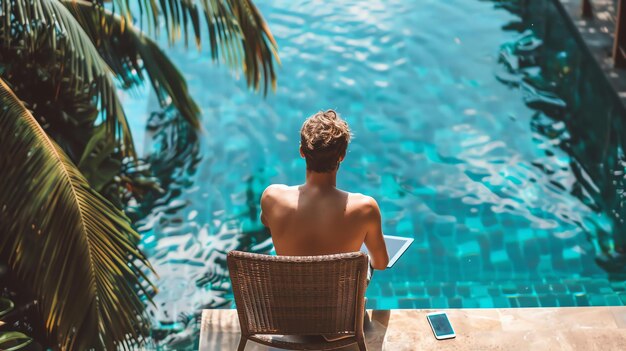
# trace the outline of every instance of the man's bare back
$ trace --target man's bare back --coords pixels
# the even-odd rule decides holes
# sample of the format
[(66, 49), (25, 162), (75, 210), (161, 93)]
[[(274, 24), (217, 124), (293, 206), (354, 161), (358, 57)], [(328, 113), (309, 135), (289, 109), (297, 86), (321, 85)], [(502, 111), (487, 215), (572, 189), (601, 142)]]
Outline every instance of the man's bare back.
[(380, 209), (373, 198), (359, 194), (345, 192), (336, 188), (336, 180), (338, 169), (345, 156), (350, 137), (349, 126), (332, 109), (308, 117), (300, 130), (300, 156), (306, 160), (306, 183), (299, 186), (271, 185), (264, 191), (261, 201), (261, 220), (270, 230), (277, 255), (299, 256), (333, 254), (359, 251), (363, 243), (367, 246), (371, 266), (376, 269), (385, 269), (389, 260), (384, 239), (382, 234)]
[(344, 192), (332, 186), (317, 186), (307, 184), (298, 186), (271, 185), (264, 191), (261, 201), (262, 214), (260, 219), (270, 230), (277, 254), (282, 255), (315, 255), (332, 254), (359, 251), (363, 242), (367, 246), (373, 268), (384, 269), (388, 262), (388, 258), (381, 228), (381, 217), (379, 207), (373, 198), (361, 194)]

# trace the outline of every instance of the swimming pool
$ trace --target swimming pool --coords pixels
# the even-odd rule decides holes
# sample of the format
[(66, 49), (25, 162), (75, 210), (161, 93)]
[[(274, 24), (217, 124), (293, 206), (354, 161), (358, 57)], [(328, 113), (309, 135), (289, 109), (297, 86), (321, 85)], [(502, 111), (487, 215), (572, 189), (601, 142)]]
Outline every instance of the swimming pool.
[[(271, 248), (258, 222), (258, 197), (270, 183), (296, 184), (303, 181), (305, 165), (298, 155), (299, 129), (304, 118), (321, 109), (334, 108), (349, 122), (355, 135), (339, 174), (338, 186), (349, 191), (366, 193), (377, 199), (382, 210), (384, 233), (416, 238), (414, 243), (392, 270), (377, 272), (367, 292), (369, 308), (441, 308), (621, 305), (626, 301), (624, 280), (614, 279), (594, 262), (599, 250), (598, 233), (613, 230), (606, 215), (581, 200), (572, 155), (565, 146), (570, 138), (566, 122), (557, 118), (570, 107), (558, 96), (541, 92), (550, 86), (542, 69), (542, 55), (552, 54), (549, 68), (564, 77), (577, 70), (571, 68), (577, 45), (555, 53), (542, 49), (542, 39), (532, 34), (533, 23), (521, 21), (516, 1), (438, 0), (335, 1), (283, 0), (256, 0), (278, 42), (282, 61), (277, 91), (266, 98), (249, 92), (242, 81), (234, 81), (225, 68), (212, 66), (208, 56), (176, 46), (167, 50), (189, 81), (191, 92), (202, 108), (204, 130), (200, 139), (182, 143), (186, 160), (175, 166), (166, 186), (168, 192), (139, 223), (143, 247), (160, 276), (153, 316), (159, 327), (183, 328), (187, 317), (206, 307), (232, 307), (224, 253), (235, 248), (267, 253)], [(171, 143), (174, 126), (163, 127), (167, 118), (150, 117), (153, 128), (142, 136), (143, 123), (139, 117), (134, 127), (146, 155), (159, 153), (163, 145)], [(147, 117), (146, 96), (128, 96), (126, 105)], [(551, 7), (544, 21), (562, 21)], [(574, 42), (568, 31), (564, 30), (563, 42)]]

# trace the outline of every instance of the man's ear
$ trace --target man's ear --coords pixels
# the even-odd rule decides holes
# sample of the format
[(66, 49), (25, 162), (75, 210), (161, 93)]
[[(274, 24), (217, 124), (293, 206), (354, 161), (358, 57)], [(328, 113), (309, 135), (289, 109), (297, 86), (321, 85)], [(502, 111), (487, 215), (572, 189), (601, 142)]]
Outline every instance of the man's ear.
[(338, 160), (338, 162), (342, 162), (344, 159), (346, 154), (344, 151), (343, 155), (340, 156)]
[(305, 157), (302, 146), (300, 144), (299, 148), (299, 152), (301, 157), (304, 158), (305, 158)]

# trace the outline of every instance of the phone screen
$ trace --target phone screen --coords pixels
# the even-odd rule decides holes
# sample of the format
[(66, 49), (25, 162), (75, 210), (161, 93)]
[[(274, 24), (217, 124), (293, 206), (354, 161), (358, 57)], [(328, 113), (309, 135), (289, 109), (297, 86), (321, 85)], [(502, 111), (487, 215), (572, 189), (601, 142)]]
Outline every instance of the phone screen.
[(436, 336), (439, 336), (453, 334), (454, 332), (450, 323), (446, 315), (442, 313), (440, 314), (432, 315), (428, 316), (429, 319), (434, 331)]

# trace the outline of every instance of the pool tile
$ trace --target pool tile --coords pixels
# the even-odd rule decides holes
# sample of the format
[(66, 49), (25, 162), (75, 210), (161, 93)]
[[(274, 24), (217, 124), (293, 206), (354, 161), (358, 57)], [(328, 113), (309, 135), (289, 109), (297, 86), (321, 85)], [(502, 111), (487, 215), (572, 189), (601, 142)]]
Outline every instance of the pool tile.
[(572, 262), (579, 260), (580, 260), (581, 256), (580, 252), (570, 247), (571, 248), (568, 248), (564, 249), (562, 254), (564, 259), (567, 261), (571, 261)]
[(504, 248), (504, 232), (501, 230), (495, 230), (491, 232), (490, 231), (489, 238), (491, 245), (491, 247), (495, 250), (500, 250)]
[(626, 293), (619, 293), (617, 294), (620, 299), (625, 306), (626, 304)]
[(459, 257), (475, 256), (479, 255), (481, 250), (480, 251), (480, 246), (477, 241), (470, 241), (457, 245), (458, 253)]
[(427, 294), (432, 297), (435, 296), (440, 296), (441, 294), (441, 287), (438, 285), (430, 285), (426, 287)]
[(524, 296), (519, 296), (518, 299), (519, 307), (539, 307), (540, 305), (537, 296), (536, 296), (522, 295)]
[(473, 254), (469, 254), (462, 256), (460, 261), (461, 267), (461, 271), (465, 278), (465, 279), (472, 280), (480, 278), (482, 273), (482, 267), (480, 254), (475, 253)]
[(463, 308), (463, 302), (462, 298), (458, 297), (452, 297), (454, 298), (449, 298), (448, 301), (449, 308)]
[(621, 301), (621, 300), (617, 294), (610, 294), (603, 297), (605, 297), (606, 305), (609, 306), (621, 306), (625, 304)]
[(484, 297), (488, 296), (488, 289), (486, 286), (480, 285), (475, 285), (470, 288), (471, 296), (472, 297), (477, 298)]
[(398, 284), (394, 286), (394, 295), (399, 296), (408, 296), (409, 288), (404, 284)]
[(397, 235), (411, 237), (414, 235), (412, 234), (417, 232), (416, 231), (413, 227), (413, 225), (411, 221), (406, 218), (399, 221), (399, 222), (396, 227), (396, 231)]
[(553, 294), (540, 294), (542, 295), (538, 295), (539, 301), (541, 306), (546, 307), (557, 306), (557, 296)]
[(463, 308), (478, 308), (480, 307), (478, 302), (476, 299), (468, 298), (463, 298)]
[(421, 296), (427, 295), (426, 294), (426, 289), (422, 286), (409, 286), (409, 290), (412, 295)]
[(523, 242), (523, 252), (525, 259), (526, 265), (529, 270), (536, 270), (541, 260), (540, 258), (541, 254), (537, 241), (534, 239), (530, 239)]
[(573, 296), (568, 294), (557, 294), (557, 299), (560, 307), (571, 307), (576, 306), (576, 303)]
[(401, 309), (410, 309), (415, 308), (415, 299), (411, 298), (400, 298), (402, 299), (398, 299), (398, 307)]
[(605, 293), (609, 293), (613, 291), (611, 288), (609, 283), (605, 281), (591, 281), (593, 282), (585, 283), (584, 285), (585, 291), (588, 293), (600, 294)]
[(493, 297), (500, 296), (502, 295), (502, 291), (501, 291), (500, 287), (489, 287), (487, 290), (488, 294)]
[(576, 274), (581, 273), (582, 269), (582, 263), (580, 259), (566, 259), (568, 260), (564, 260), (564, 265), (567, 267), (563, 270)]
[(432, 297), (430, 300), (431, 306), (432, 308), (441, 309), (449, 308), (448, 299), (445, 297)]
[(522, 226), (517, 226), (517, 241), (522, 242), (524, 242), (530, 239), (533, 239), (535, 235), (530, 227), (526, 225)]
[(612, 290), (618, 292), (625, 291), (626, 289), (625, 285), (624, 287), (624, 282), (611, 282), (611, 286)]
[(569, 283), (567, 284), (566, 284), (569, 291), (569, 292), (574, 293), (580, 293), (585, 291), (582, 285), (578, 283)]
[(366, 302), (366, 308), (369, 309), (376, 309), (377, 307), (377, 300), (375, 299), (368, 298)]
[(552, 265), (552, 261), (550, 256), (545, 254), (543, 254), (543, 255), (539, 257), (539, 262), (536, 268), (541, 272), (545, 272), (547, 274), (554, 272), (554, 269)]
[(422, 309), (432, 308), (431, 307), (431, 302), (429, 298), (415, 298), (414, 300), (414, 304), (415, 308)]
[(574, 299), (575, 301), (577, 306), (590, 306), (590, 304), (587, 295), (584, 293), (576, 293), (578, 294), (574, 294)]
[(481, 219), (480, 217), (470, 216), (469, 216), (465, 218), (465, 225), (469, 228), (473, 228), (480, 229), (484, 228), (482, 226)]
[(496, 297), (492, 297), (493, 302), (493, 306), (497, 308), (507, 308), (511, 307), (510, 302), (508, 298), (504, 296), (494, 296)]
[(447, 269), (451, 277), (460, 277), (461, 275), (461, 262), (459, 258), (455, 257), (449, 257), (447, 261)]
[(541, 255), (548, 255), (550, 252), (549, 239), (544, 237), (540, 237), (536, 238), (537, 241), (539, 246)]
[(451, 216), (440, 216), (437, 221), (435, 225), (435, 233), (441, 237), (446, 238), (453, 237), (456, 231), (456, 225), (457, 221), (455, 217)]
[(539, 294), (546, 294), (552, 291), (549, 284), (540, 283), (538, 284), (534, 284), (534, 290)]
[(516, 285), (512, 283), (502, 284), (501, 287), (502, 293), (507, 295), (516, 294), (518, 293)]
[(457, 292), (458, 292), (460, 296), (467, 298), (471, 297), (471, 291), (469, 286), (463, 285), (461, 286), (457, 286)]
[(387, 282), (380, 285), (381, 292), (383, 296), (388, 296), (386, 297), (392, 296), (394, 295), (391, 283)]
[(454, 297), (456, 294), (456, 287), (454, 283), (442, 283), (441, 290), (443, 295), (450, 298), (450, 297)]
[(490, 297), (482, 297), (484, 298), (480, 298), (478, 302), (480, 308), (491, 308), (495, 307), (493, 299)]
[(506, 251), (504, 250), (498, 250), (496, 251), (492, 251), (490, 254), (490, 262), (493, 264), (498, 264), (504, 262), (508, 262), (508, 255)]
[(486, 228), (492, 227), (497, 225), (498, 224), (498, 220), (495, 214), (491, 211), (486, 211), (480, 218), (482, 225)]
[(518, 284), (517, 287), (517, 293), (520, 294), (529, 294), (533, 292), (532, 285), (527, 283), (523, 284)]
[(513, 266), (516, 271), (525, 271), (526, 262), (525, 262), (518, 243), (516, 242), (512, 242), (505, 245), (508, 256)]
[(594, 306), (603, 306), (607, 305), (605, 298), (603, 295), (597, 294), (591, 293), (593, 294), (588, 294), (588, 297), (589, 305)]
[(549, 285), (551, 290), (552, 291), (556, 293), (566, 293), (568, 290), (568, 286), (564, 284), (558, 283), (553, 283)]

